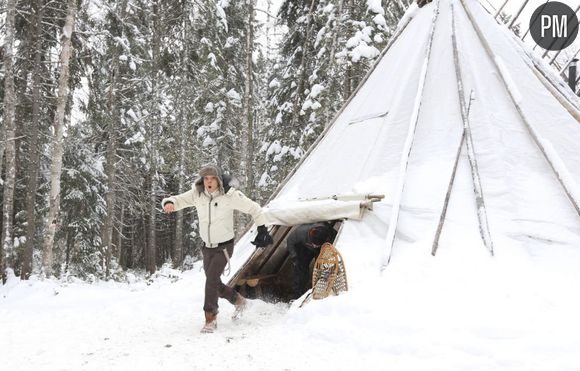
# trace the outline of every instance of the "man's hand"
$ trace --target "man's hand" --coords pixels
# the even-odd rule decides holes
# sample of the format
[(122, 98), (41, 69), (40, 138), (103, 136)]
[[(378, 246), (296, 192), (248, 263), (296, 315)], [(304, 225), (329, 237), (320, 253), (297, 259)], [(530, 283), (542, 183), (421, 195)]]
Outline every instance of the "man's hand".
[(170, 213), (175, 212), (175, 207), (173, 203), (169, 202), (167, 202), (163, 207), (164, 212), (169, 214)]
[(263, 226), (258, 226), (257, 229), (258, 233), (254, 241), (250, 242), (253, 244), (257, 247), (265, 247), (273, 243), (273, 240), (266, 227), (262, 225)]

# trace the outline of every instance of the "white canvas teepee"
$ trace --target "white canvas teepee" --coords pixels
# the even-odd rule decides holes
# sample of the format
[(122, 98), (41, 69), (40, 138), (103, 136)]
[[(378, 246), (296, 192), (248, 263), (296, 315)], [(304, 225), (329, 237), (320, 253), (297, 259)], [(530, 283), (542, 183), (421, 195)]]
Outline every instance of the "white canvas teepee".
[[(557, 246), (580, 247), (580, 102), (574, 94), (508, 30), (499, 24), (474, 0), (438, 0), (420, 9), (413, 5), (401, 21), (393, 40), (370, 73), (276, 194), (272, 202), (277, 208), (299, 199), (358, 193), (386, 194), (385, 198), (359, 220), (345, 220), (335, 244), (342, 253), (348, 267), (356, 265), (357, 277), (349, 277), (351, 282), (384, 269), (388, 263), (416, 254), (432, 254), (437, 247), (437, 255), (460, 250), (488, 258), (508, 250), (539, 251)], [(231, 279), (253, 253), (252, 231), (238, 242), (232, 263)]]

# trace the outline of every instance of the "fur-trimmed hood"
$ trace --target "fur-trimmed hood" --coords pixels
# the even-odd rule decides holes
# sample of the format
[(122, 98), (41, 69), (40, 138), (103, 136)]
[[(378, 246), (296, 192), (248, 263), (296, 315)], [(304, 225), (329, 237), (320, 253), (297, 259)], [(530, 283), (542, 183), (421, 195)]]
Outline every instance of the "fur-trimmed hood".
[(230, 174), (224, 174), (217, 166), (209, 164), (202, 167), (199, 172), (199, 177), (195, 180), (194, 185), (196, 191), (200, 194), (204, 192), (204, 185), (203, 180), (204, 176), (213, 176), (217, 177), (219, 186), (219, 191), (222, 195), (228, 193), (231, 188), (238, 188), (239, 184), (238, 180)]

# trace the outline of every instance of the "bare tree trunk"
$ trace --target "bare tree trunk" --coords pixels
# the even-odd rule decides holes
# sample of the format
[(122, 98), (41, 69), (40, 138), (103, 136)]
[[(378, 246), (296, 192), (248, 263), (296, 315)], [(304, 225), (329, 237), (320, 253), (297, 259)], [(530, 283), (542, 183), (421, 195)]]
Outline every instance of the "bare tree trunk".
[[(126, 252), (126, 264), (127, 268), (129, 268), (133, 267), (134, 255), (135, 243), (135, 239), (137, 231), (139, 225), (139, 221), (135, 218), (133, 221), (132, 227), (131, 238), (131, 242)], [(146, 254), (144, 254), (145, 256), (146, 258)]]
[[(346, 73), (345, 89), (346, 91), (344, 96), (349, 98), (352, 93), (354, 88), (353, 81), (354, 70), (354, 66), (351, 62), (347, 62)], [(352, 18), (354, 14), (354, 0), (348, 0), (348, 19)], [(350, 27), (354, 30), (353, 26)], [(354, 34), (351, 31), (350, 33)]]
[(32, 119), (29, 137), (30, 149), (31, 153), (30, 158), (28, 188), (26, 200), (27, 220), (26, 240), (22, 268), (21, 279), (28, 279), (32, 271), (32, 261), (34, 241), (36, 226), (36, 213), (35, 209), (38, 184), (38, 176), (40, 165), (40, 150), (38, 145), (40, 113), (40, 102), (41, 98), (40, 89), (41, 81), (40, 77), (41, 55), (42, 25), (44, 0), (37, 0), (32, 2), (35, 12), (34, 25), (35, 29), (34, 52), (34, 64), (32, 78)]
[(48, 277), (52, 276), (53, 251), (54, 239), (57, 227), (58, 214), (60, 209), (60, 178), (62, 171), (63, 143), (63, 132), (65, 111), (69, 90), (68, 82), (69, 78), (69, 64), (72, 51), (71, 39), (74, 27), (76, 8), (76, 0), (68, 0), (67, 9), (67, 14), (61, 37), (62, 49), (60, 55), (60, 71), (57, 100), (57, 105), (53, 124), (54, 130), (54, 136), (52, 140), (52, 157), (50, 178), (49, 211), (43, 249), (43, 257), (42, 262), (44, 275)]
[[(179, 110), (179, 151), (178, 174), (178, 194), (184, 193), (185, 181), (185, 155), (187, 142), (185, 129), (187, 120), (185, 112), (185, 105), (181, 104)], [(183, 263), (183, 233), (184, 213), (182, 209), (176, 212), (176, 218), (175, 239), (173, 257), (173, 267), (178, 268)], [(183, 32), (182, 37), (184, 41), (182, 72), (182, 78), (187, 81), (189, 58), (188, 39), (197, 37), (195, 32), (189, 32), (190, 28), (190, 21), (188, 15), (183, 18), (182, 28)], [(184, 14), (190, 14), (190, 11), (195, 10), (195, 4), (190, 10), (188, 1), (184, 1)], [(192, 22), (196, 22), (195, 17)], [(182, 92), (181, 96), (186, 96)]]
[[(157, 203), (156, 194), (157, 188), (156, 184), (157, 172), (157, 166), (156, 161), (157, 154), (155, 140), (155, 131), (153, 126), (150, 129), (150, 146), (151, 144), (149, 163), (150, 161), (150, 178), (151, 180), (149, 192), (149, 221), (148, 230), (149, 240), (148, 238), (149, 263), (147, 268), (149, 273), (155, 273), (157, 264), (157, 248), (156, 229)], [(152, 126), (158, 125), (155, 119), (149, 124)]]
[(154, 33), (152, 41), (152, 68), (151, 72), (152, 90), (152, 117), (148, 124), (149, 128), (148, 132), (149, 136), (148, 140), (150, 147), (149, 152), (150, 174), (151, 183), (150, 188), (149, 212), (150, 216), (148, 230), (149, 237), (148, 246), (148, 256), (149, 256), (147, 269), (150, 274), (155, 273), (156, 269), (157, 248), (156, 245), (156, 224), (157, 202), (156, 194), (157, 188), (157, 133), (156, 126), (160, 125), (158, 90), (156, 81), (158, 70), (158, 61), (160, 53), (160, 27), (161, 25), (158, 6), (158, 2), (152, 3), (153, 26), (158, 32)]
[(114, 92), (116, 83), (116, 77), (118, 69), (118, 57), (115, 52), (112, 60), (113, 68), (108, 100), (108, 105), (110, 116), (108, 122), (108, 139), (106, 153), (106, 162), (105, 169), (107, 180), (107, 189), (105, 195), (106, 213), (103, 225), (102, 240), (102, 249), (104, 257), (104, 267), (106, 279), (108, 278), (111, 261), (112, 250), (111, 246), (116, 197), (115, 192), (116, 155), (117, 139), (116, 131), (117, 109), (116, 101)]
[(124, 233), (125, 211), (125, 207), (124, 202), (121, 207), (120, 215), (119, 228), (117, 235), (116, 252), (116, 258), (119, 263), (120, 267), (121, 266), (122, 251), (122, 245), (124, 237)]
[[(179, 129), (179, 153), (178, 176), (178, 193), (180, 194), (184, 192), (185, 174), (184, 175), (185, 151), (185, 146), (186, 144), (184, 128), (185, 124), (185, 118), (182, 113), (180, 120)], [(175, 243), (175, 249), (173, 255), (173, 266), (176, 268), (181, 265), (183, 258), (183, 210), (178, 210), (176, 218)]]
[[(106, 165), (105, 165), (107, 181), (106, 180), (107, 188), (105, 195), (106, 209), (106, 213), (103, 225), (102, 242), (102, 249), (104, 256), (104, 262), (105, 276), (109, 278), (109, 271), (111, 262), (112, 250), (111, 246), (116, 197), (115, 193), (116, 153), (116, 147), (117, 137), (116, 132), (117, 108), (113, 92), (115, 84), (116, 77), (113, 75), (109, 95), (109, 108), (111, 115), (109, 118), (108, 130), (109, 138), (107, 143), (106, 156)], [(117, 65), (118, 57), (112, 59), (113, 65)]]
[(74, 229), (70, 228), (67, 228), (66, 237), (66, 242), (65, 263), (65, 272), (68, 271), (68, 268), (70, 264), (71, 257), (73, 252), (75, 240), (75, 233)]
[(173, 256), (173, 267), (176, 268), (180, 267), (183, 261), (183, 223), (184, 219), (183, 214), (183, 210), (177, 211), (176, 219), (175, 244), (175, 250)]
[(13, 207), (15, 183), (16, 166), (15, 129), (15, 89), (14, 85), (13, 56), (16, 4), (16, 0), (7, 0), (6, 7), (7, 14), (5, 27), (6, 31), (4, 49), (4, 68), (5, 72), (4, 97), (4, 112), (6, 168), (6, 176), (3, 185), (3, 218), (2, 231), (0, 245), (0, 274), (4, 277), (5, 267), (12, 263), (6, 260), (12, 256), (13, 252)]
[(156, 247), (156, 200), (155, 189), (156, 191), (154, 176), (155, 171), (156, 170), (152, 169), (151, 180), (150, 192), (149, 213), (150, 213), (148, 229), (149, 238), (147, 246), (148, 246), (148, 260), (147, 269), (150, 274), (155, 273), (156, 269), (157, 250)]
[(253, 78), (254, 71), (253, 64), (254, 26), (254, 0), (247, 0), (248, 8), (248, 24), (246, 32), (246, 69), (245, 92), (245, 104), (244, 104), (246, 123), (245, 159), (246, 194), (253, 199), (254, 187), (254, 171), (253, 166), (254, 140), (253, 123), (254, 119)]
[[(271, 54), (270, 54), (273, 49), (271, 45), (271, 39), (272, 41), (271, 32), (272, 26), (270, 18), (271, 16), (272, 18), (271, 14), (272, 0), (267, 0), (267, 7), (266, 11), (268, 16), (268, 20), (266, 23), (266, 29), (265, 33), (266, 39), (266, 60), (269, 61), (271, 60)], [(274, 33), (275, 31), (275, 25), (274, 27)]]

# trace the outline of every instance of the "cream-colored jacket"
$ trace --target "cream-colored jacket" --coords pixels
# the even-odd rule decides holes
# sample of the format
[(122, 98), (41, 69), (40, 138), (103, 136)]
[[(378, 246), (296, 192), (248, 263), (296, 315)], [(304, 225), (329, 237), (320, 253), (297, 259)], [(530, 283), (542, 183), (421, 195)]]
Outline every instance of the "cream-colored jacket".
[(217, 247), (219, 243), (231, 240), (234, 236), (234, 224), (233, 211), (238, 210), (252, 216), (256, 225), (264, 225), (265, 222), (260, 205), (245, 196), (241, 191), (231, 188), (224, 194), (218, 191), (211, 194), (204, 190), (201, 194), (194, 186), (194, 188), (182, 194), (162, 199), (162, 207), (168, 202), (173, 202), (176, 211), (188, 207), (196, 207), (200, 225), (200, 234), (207, 247)]

